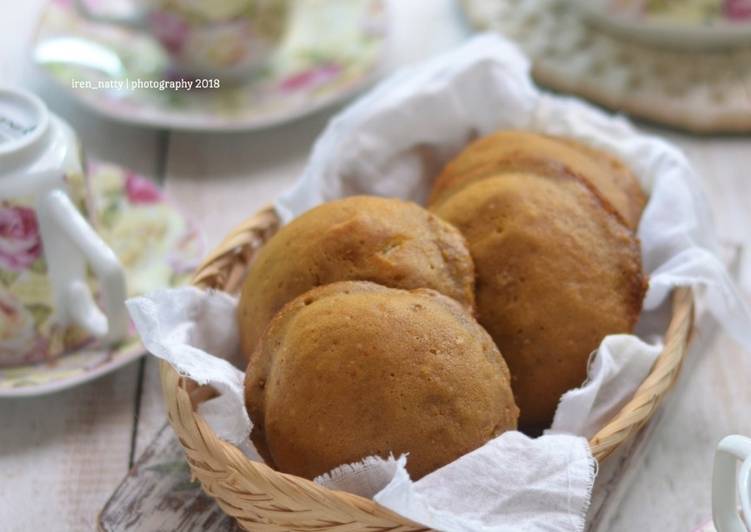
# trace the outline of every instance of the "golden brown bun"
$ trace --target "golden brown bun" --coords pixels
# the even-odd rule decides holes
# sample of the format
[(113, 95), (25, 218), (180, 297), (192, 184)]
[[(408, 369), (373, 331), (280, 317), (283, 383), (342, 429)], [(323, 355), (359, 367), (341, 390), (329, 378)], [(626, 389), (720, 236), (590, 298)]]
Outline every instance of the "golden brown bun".
[(484, 444), (488, 440), (516, 426), (518, 411), (511, 391), (507, 366), (490, 337), (457, 302), (429, 289), (407, 291), (365, 282), (340, 282), (314, 289), (289, 302), (270, 324), (248, 366), (245, 384), (246, 407), (254, 424), (251, 438), (265, 459), (278, 470), (310, 478), (369, 456), (409, 453), (407, 468), (412, 478), (419, 478)]
[(628, 227), (635, 231), (647, 198), (634, 175), (617, 159), (602, 151), (596, 150), (572, 140), (520, 131), (501, 131), (476, 140), (447, 165), (435, 182), (429, 204), (438, 205), (458, 190), (488, 176), (506, 173), (526, 173), (554, 177), (564, 174), (574, 175), (590, 187), (600, 198), (608, 209), (612, 209)]
[(464, 239), (457, 229), (416, 204), (396, 199), (364, 196), (354, 196), (324, 204), (305, 213), (283, 228), (261, 248), (251, 266), (242, 290), (238, 307), (238, 322), (243, 353), (249, 357), (263, 331), (272, 318), (288, 301), (314, 287), (342, 280), (366, 280), (397, 288), (431, 288), (455, 299), (472, 311), (474, 307), (474, 267)]
[(642, 270), (639, 244), (632, 231), (607, 209), (581, 180), (562, 174), (554, 178), (525, 173), (510, 173), (474, 181), (441, 201), (435, 208), (435, 212), (458, 227), (467, 238), (477, 271), (477, 309), (480, 323), (486, 328), (503, 354), (511, 371), (514, 394), (520, 409), (520, 428), (534, 430), (549, 426), (562, 393), (581, 385), (585, 377), (587, 358), (607, 334), (631, 332), (639, 315), (646, 285)]

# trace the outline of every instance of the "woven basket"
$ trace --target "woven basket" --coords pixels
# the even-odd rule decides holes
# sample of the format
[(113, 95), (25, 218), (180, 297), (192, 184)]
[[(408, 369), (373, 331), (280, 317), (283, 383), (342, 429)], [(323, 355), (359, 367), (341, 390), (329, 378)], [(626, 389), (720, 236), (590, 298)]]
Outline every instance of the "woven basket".
[[(161, 379), (169, 420), (183, 447), (194, 478), (200, 481), (205, 492), (215, 498), (220, 507), (246, 530), (258, 531), (320, 531), (324, 530), (349, 531), (416, 531), (429, 529), (397, 514), (368, 499), (344, 492), (329, 490), (306, 479), (278, 472), (263, 464), (249, 460), (238, 448), (218, 438), (195, 409), (198, 404), (214, 396), (214, 390), (179, 376), (169, 364), (161, 362)], [(672, 317), (665, 336), (665, 346), (650, 372), (633, 397), (589, 442), (594, 457), (600, 462), (639, 430), (649, 420), (676, 379), (686, 352), (693, 320), (693, 301), (690, 289), (680, 288), (673, 292)], [(274, 234), (280, 225), (279, 218), (273, 208), (267, 207), (240, 225), (209, 255), (199, 267), (193, 281), (196, 286), (234, 293), (238, 291), (253, 254)]]

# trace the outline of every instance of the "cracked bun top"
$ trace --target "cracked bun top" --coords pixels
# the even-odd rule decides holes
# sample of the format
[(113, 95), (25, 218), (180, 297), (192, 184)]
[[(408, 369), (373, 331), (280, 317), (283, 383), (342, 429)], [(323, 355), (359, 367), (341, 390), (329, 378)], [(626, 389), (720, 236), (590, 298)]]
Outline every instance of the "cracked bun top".
[(237, 316), (243, 353), (248, 359), (265, 328), (282, 306), (297, 296), (315, 287), (338, 281), (354, 280), (369, 281), (396, 288), (431, 288), (456, 300), (472, 313), (474, 309), (474, 267), (464, 238), (454, 227), (416, 204), (400, 200), (370, 196), (353, 196), (323, 204), (303, 214), (279, 230), (258, 252), (251, 265), (240, 295)]
[(522, 131), (504, 130), (475, 140), (446, 166), (435, 182), (429, 202), (430, 205), (436, 206), (460, 189), (486, 177), (506, 173), (530, 173), (541, 176), (555, 177), (565, 174), (577, 178), (597, 196), (607, 210), (612, 211), (629, 229), (636, 230), (647, 199), (635, 175), (617, 158), (603, 151), (592, 148), (571, 139)]

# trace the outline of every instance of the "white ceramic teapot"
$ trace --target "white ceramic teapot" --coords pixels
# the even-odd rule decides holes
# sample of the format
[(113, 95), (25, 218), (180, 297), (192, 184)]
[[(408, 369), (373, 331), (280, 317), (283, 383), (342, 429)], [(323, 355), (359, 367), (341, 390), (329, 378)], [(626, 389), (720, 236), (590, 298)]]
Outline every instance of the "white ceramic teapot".
[[(74, 335), (81, 343), (92, 337), (111, 344), (125, 337), (128, 323), (125, 306), (126, 284), (123, 269), (117, 258), (76, 207), (67, 193), (66, 174), (82, 171), (79, 144), (71, 128), (47, 109), (43, 102), (32, 94), (18, 89), (0, 87), (0, 365), (31, 363), (60, 354)], [(87, 276), (87, 264), (97, 279), (102, 308), (95, 301)]]

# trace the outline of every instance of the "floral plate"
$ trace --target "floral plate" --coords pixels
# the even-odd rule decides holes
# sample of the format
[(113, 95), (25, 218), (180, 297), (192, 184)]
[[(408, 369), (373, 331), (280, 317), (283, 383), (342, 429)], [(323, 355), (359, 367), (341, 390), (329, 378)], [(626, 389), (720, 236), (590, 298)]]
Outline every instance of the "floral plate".
[(637, 39), (648, 43), (693, 50), (702, 50), (737, 46), (746, 47), (751, 40), (751, 0), (681, 0), (677, 1), (655, 0), (575, 0), (575, 4), (592, 21), (611, 31), (628, 39)]
[[(23, 256), (14, 255), (12, 268), (0, 269), (0, 345), (18, 346), (19, 342), (29, 344), (37, 357), (48, 361), (18, 366), (0, 367), (0, 397), (12, 397), (41, 395), (69, 388), (110, 372), (139, 357), (145, 352), (132, 326), (128, 338), (116, 345), (103, 348), (84, 338), (65, 338), (71, 347), (65, 355), (55, 358), (49, 353), (52, 347), (38, 337), (36, 331), (45, 328), (51, 312), (51, 306), (43, 290), (8, 290), (9, 285), (18, 286), (21, 282), (30, 287), (43, 287), (48, 281), (41, 262), (41, 248), (37, 244), (36, 223), (33, 211), (16, 212), (24, 208), (0, 206), (0, 249), (27, 250)], [(111, 164), (90, 163), (88, 175), (89, 205), (95, 205), (94, 212), (89, 218), (101, 236), (112, 248), (125, 268), (129, 296), (187, 282), (201, 255), (202, 247), (198, 232), (172, 207), (165, 201), (161, 191), (150, 181), (128, 170)], [(84, 182), (80, 177), (68, 176), (71, 197), (83, 201)], [(0, 262), (6, 263), (10, 258), (0, 254)]]
[[(77, 14), (73, 0), (51, 0), (42, 16), (33, 46), (34, 60), (74, 97), (98, 112), (122, 121), (163, 128), (224, 131), (257, 129), (293, 120), (353, 95), (373, 82), (379, 73), (386, 40), (386, 12), (383, 0), (298, 0), (294, 5), (284, 41), (267, 67), (244, 82), (234, 84), (222, 79), (202, 80), (206, 88), (196, 88), (199, 80), (184, 80), (171, 69), (166, 54), (157, 42), (147, 34), (123, 27), (90, 22)], [(194, 81), (194, 87), (186, 87), (186, 81)]]

